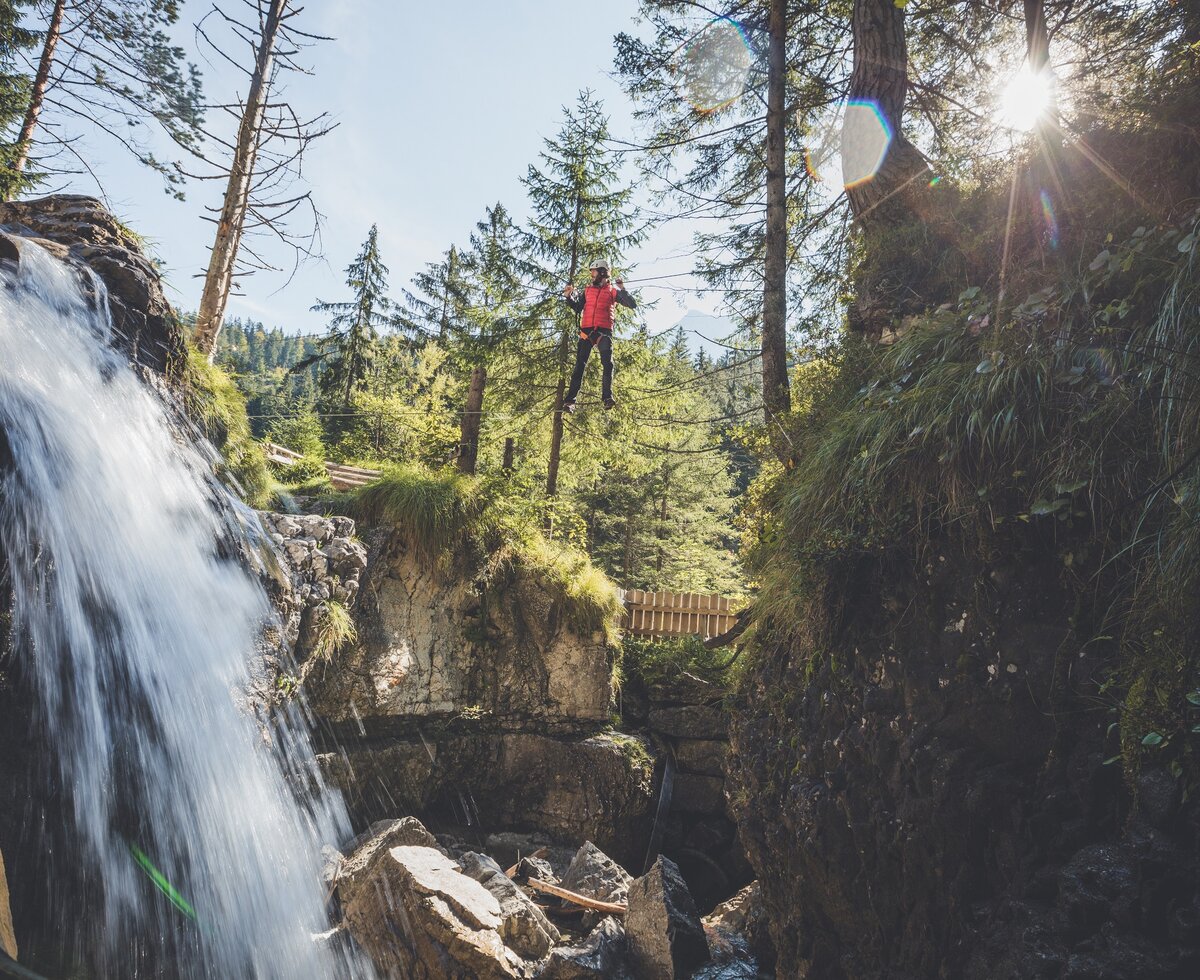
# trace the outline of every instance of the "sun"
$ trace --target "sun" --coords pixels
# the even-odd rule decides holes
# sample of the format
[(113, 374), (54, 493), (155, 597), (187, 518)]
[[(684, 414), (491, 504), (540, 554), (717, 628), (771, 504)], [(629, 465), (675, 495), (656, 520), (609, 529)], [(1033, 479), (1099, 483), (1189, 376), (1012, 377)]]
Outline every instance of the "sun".
[(1030, 131), (1045, 118), (1052, 105), (1055, 82), (1052, 74), (1048, 71), (1035, 73), (1025, 64), (1000, 95), (997, 107), (996, 120), (1004, 127), (1025, 132)]

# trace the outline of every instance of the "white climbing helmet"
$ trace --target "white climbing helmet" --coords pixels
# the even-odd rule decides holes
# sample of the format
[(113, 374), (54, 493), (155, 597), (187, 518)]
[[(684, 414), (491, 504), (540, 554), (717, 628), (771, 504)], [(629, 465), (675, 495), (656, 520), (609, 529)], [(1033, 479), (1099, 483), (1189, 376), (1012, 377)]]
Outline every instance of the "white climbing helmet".
[(604, 259), (594, 259), (589, 267), (589, 271), (594, 271), (598, 269), (602, 269), (606, 275), (611, 273), (609, 263)]

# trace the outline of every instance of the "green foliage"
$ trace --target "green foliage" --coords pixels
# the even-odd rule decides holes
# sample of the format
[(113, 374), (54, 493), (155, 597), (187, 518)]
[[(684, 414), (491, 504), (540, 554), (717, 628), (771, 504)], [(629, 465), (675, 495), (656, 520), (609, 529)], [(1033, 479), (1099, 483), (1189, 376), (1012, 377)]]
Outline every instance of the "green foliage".
[(312, 653), (314, 657), (322, 661), (328, 662), (345, 646), (357, 641), (357, 630), (349, 611), (343, 603), (328, 599), (317, 608), (316, 613), (318, 619)]
[(603, 632), (612, 641), (621, 603), (615, 586), (580, 551), (562, 543), (547, 541), (539, 529), (541, 511), (520, 506), (514, 497), (505, 494), (502, 481), (486, 481), (450, 470), (432, 471), (416, 465), (389, 466), (381, 479), (336, 501), (347, 513), (371, 524), (390, 524), (405, 537), (424, 562), (463, 560), (475, 562), (485, 583), (513, 566), (523, 568), (557, 600), (568, 623), (579, 633)]
[(390, 302), (386, 296), (388, 271), (380, 256), (377, 227), (373, 224), (360, 252), (346, 270), (346, 283), (353, 293), (352, 300), (333, 303), (320, 301), (311, 308), (315, 311), (332, 314), (329, 332), (320, 342), (318, 352), (309, 359), (309, 363), (320, 363), (319, 386), (324, 394), (345, 408), (350, 407), (353, 394), (364, 386), (376, 359), (380, 328), (392, 325), (393, 320), (388, 313)]
[(771, 636), (793, 635), (815, 656), (828, 646), (839, 599), (886, 567), (920, 567), (934, 541), (975, 561), (999, 554), (1052, 555), (1059, 564), (1064, 585), (1079, 601), (1075, 622), (1116, 638), (1113, 693), (1124, 691), (1121, 732), (1128, 754), (1180, 744), (1189, 710), (1184, 695), (1196, 687), (1200, 606), (1195, 599), (1200, 578), (1200, 342), (1194, 329), (1194, 311), (1200, 298), (1199, 213), (1180, 226), (1140, 227), (1085, 259), (1079, 270), (1052, 281), (997, 317), (997, 302), (974, 286), (914, 323), (892, 347), (882, 350), (848, 342), (830, 365), (807, 379), (813, 390), (790, 428), (800, 465), (764, 478), (751, 563), (762, 581), (755, 622)]
[(255, 508), (267, 507), (271, 498), (273, 482), (262, 449), (253, 439), (247, 415), (245, 398), (228, 375), (212, 364), (197, 349), (189, 347), (188, 360), (182, 381), (184, 403), (189, 415), (196, 421), (208, 439), (221, 450), (229, 475), (235, 480), (245, 500)]
[(30, 0), (0, 0), (0, 200), (8, 200), (16, 196), (31, 183), (29, 176), (19, 174), (12, 168), (19, 154), (11, 132), (19, 127), (28, 105), (31, 78), (19, 69), (18, 60), (22, 52), (35, 46), (37, 42), (36, 34), (19, 26), (23, 9), (30, 6)]
[(728, 648), (708, 649), (701, 638), (693, 636), (673, 638), (647, 638), (630, 636), (623, 639), (620, 663), (622, 673), (628, 678), (636, 677), (648, 685), (669, 681), (685, 671), (712, 683), (724, 686), (731, 684), (736, 678), (740, 661), (733, 659), (734, 655)]
[(420, 466), (397, 464), (386, 468), (381, 479), (355, 492), (348, 503), (354, 515), (372, 524), (390, 524), (401, 532), (424, 559), (431, 560), (484, 533), (485, 502), (478, 481), (453, 471), (432, 472)]

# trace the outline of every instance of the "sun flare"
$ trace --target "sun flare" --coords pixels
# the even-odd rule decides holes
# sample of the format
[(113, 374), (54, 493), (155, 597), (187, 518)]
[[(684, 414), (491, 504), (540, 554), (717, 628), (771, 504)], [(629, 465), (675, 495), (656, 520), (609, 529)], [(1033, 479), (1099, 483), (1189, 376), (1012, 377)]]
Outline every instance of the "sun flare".
[(997, 108), (997, 121), (1007, 128), (1028, 132), (1044, 119), (1052, 103), (1054, 87), (1054, 77), (1048, 72), (1034, 73), (1026, 64), (1009, 83), (1000, 96)]

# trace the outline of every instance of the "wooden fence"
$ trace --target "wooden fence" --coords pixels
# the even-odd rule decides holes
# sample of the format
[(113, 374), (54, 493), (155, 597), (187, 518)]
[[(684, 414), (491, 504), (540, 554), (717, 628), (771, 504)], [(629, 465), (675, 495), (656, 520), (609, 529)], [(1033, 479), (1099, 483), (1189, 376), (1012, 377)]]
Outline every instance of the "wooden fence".
[[(324, 465), (334, 488), (338, 490), (354, 489), (366, 485), (381, 476), (381, 471), (356, 467), (340, 465), (326, 461)], [(284, 466), (291, 466), (303, 458), (302, 454), (266, 440), (263, 444), (268, 460)]]
[(738, 610), (731, 608), (731, 600), (722, 596), (667, 592), (648, 592), (641, 590), (621, 590), (625, 608), (621, 623), (622, 630), (629, 635), (655, 637), (694, 635), (707, 638), (723, 634), (736, 625)]

